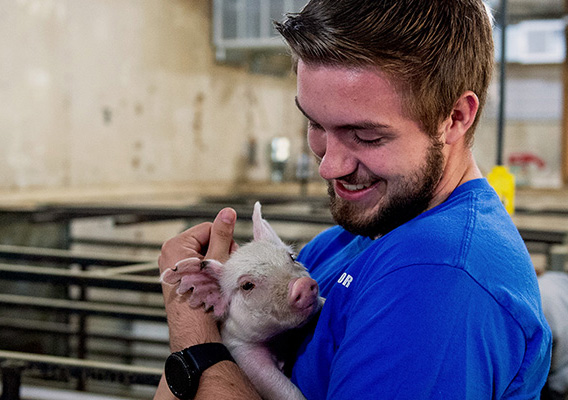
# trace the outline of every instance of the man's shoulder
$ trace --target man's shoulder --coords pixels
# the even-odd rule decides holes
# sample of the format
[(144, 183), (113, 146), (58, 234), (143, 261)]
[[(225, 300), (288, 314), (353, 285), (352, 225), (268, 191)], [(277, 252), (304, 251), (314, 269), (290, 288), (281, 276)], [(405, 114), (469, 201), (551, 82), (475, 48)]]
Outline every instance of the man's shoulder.
[(398, 253), (408, 254), (420, 258), (433, 257), (440, 262), (466, 267), (468, 262), (478, 257), (489, 258), (497, 255), (498, 251), (502, 254), (521, 252), (523, 257), (527, 256), (525, 246), (511, 218), (506, 212), (497, 195), (484, 179), (469, 182), (457, 188), (445, 202), (434, 208), (423, 213), (417, 217), (393, 231), (388, 243), (394, 248), (399, 248)]

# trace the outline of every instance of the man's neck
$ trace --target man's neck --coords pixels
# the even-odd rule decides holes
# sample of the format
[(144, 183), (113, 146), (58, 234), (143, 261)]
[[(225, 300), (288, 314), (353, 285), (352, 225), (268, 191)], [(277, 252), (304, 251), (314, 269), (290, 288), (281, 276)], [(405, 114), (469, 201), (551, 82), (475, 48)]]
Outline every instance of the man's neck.
[(459, 157), (455, 156), (451, 153), (449, 155), (441, 178), (436, 190), (433, 198), (428, 207), (430, 209), (435, 207), (445, 201), (457, 187), (471, 180), (481, 178), (483, 176), (476, 163), (470, 150), (466, 149)]

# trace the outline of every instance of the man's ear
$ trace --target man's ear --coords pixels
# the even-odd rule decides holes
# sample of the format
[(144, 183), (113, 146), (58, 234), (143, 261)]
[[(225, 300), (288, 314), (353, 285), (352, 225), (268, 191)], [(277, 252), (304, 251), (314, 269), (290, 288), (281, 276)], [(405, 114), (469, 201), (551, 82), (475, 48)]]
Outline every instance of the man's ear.
[(466, 133), (473, 124), (479, 108), (479, 100), (476, 94), (471, 91), (465, 91), (456, 102), (449, 117), (442, 124), (442, 131), (445, 137), (445, 144), (453, 144), (455, 143), (465, 136)]

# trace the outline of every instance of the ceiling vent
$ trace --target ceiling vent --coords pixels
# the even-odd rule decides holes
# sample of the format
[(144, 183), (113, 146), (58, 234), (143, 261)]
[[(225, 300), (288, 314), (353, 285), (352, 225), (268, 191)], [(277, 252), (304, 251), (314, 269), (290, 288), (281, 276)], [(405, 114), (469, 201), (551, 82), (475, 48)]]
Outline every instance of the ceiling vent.
[[(526, 64), (547, 64), (562, 63), (566, 55), (565, 24), (564, 20), (560, 19), (552, 20), (527, 20), (507, 27), (507, 62)], [(497, 27), (495, 31), (496, 53), (497, 59), (500, 59), (500, 31)]]
[[(270, 72), (270, 68), (279, 71), (284, 67), (289, 71), (289, 58), (286, 52), (286, 47), (283, 41), (273, 27), (272, 20), (281, 21), (287, 12), (299, 12), (308, 0), (213, 0), (213, 41), (217, 61), (236, 64), (246, 64), (253, 70), (261, 70), (259, 72)], [(269, 71), (261, 71), (266, 68)]]

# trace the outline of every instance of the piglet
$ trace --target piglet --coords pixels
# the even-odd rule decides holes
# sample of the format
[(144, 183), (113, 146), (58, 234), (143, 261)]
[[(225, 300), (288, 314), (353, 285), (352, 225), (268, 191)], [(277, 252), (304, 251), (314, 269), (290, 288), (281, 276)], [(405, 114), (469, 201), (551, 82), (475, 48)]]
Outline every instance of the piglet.
[(215, 260), (201, 260), (197, 258), (189, 258), (178, 262), (174, 268), (166, 270), (161, 277), (162, 281), (169, 284), (180, 284), (176, 292), (180, 295), (190, 292), (189, 305), (196, 308), (204, 305), (206, 309), (212, 309), (214, 317), (219, 321), (223, 341), (263, 398), (269, 400), (282, 400), (305, 399), (301, 392), (286, 376), (283, 371), (284, 361), (275, 350), (289, 340), (286, 334), (307, 324), (320, 310), (324, 301), (319, 295), (317, 282), (311, 278), (303, 265), (296, 261), (290, 247), (284, 244), (261, 214), (261, 206), (258, 201), (253, 208), (253, 232), (254, 240), (242, 246), (232, 254), (224, 265)]

